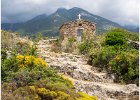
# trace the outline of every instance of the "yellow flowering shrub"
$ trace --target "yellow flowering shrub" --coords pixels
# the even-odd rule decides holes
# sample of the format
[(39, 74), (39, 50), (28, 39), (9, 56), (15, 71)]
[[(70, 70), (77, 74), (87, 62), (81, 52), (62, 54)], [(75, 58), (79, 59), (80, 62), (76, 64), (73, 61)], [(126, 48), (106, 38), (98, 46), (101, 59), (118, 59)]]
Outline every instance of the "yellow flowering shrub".
[(37, 67), (37, 65), (48, 66), (46, 62), (45, 62), (40, 58), (34, 58), (33, 62)]
[(47, 67), (48, 66), (46, 62), (44, 62), (41, 58), (37, 58), (33, 56), (27, 56), (20, 55), (16, 56), (16, 58), (17, 62), (18, 60), (18, 65), (20, 68), (32, 66), (33, 67), (39, 66), (43, 67)]
[[(47, 99), (51, 100), (49, 99), (54, 100), (52, 99), (61, 100), (98, 100), (96, 96), (90, 96), (87, 94), (81, 92), (75, 93), (80, 95), (78, 96), (80, 97), (73, 97), (69, 94), (66, 93), (62, 91), (52, 91), (48, 89), (44, 88), (38, 88), (37, 90), (37, 94), (42, 98), (43, 98), (47, 100)], [(30, 86), (30, 88), (35, 88), (31, 86)]]
[(56, 98), (57, 97), (57, 93), (55, 91), (51, 91), (47, 94), (53, 98)]
[(35, 92), (35, 86), (29, 86), (30, 89), (34, 92)]
[(48, 90), (45, 88), (38, 88), (37, 90), (38, 94), (45, 95), (47, 95), (49, 91), (50, 90)]
[(110, 60), (109, 62), (110, 70), (117, 75), (116, 79), (115, 80), (116, 82), (127, 83), (134, 83), (138, 84), (139, 74), (138, 63), (139, 59), (138, 55), (138, 51), (134, 50), (130, 51), (132, 52), (128, 51), (122, 51), (115, 56), (114, 59)]
[(79, 93), (81, 97), (80, 98), (76, 98), (76, 100), (98, 100), (96, 96), (90, 96), (84, 93), (80, 92)]
[(121, 59), (119, 55), (118, 55), (113, 59), (119, 61)]
[(38, 87), (37, 92), (41, 97), (48, 99), (53, 99), (57, 97), (57, 93), (55, 91), (51, 91), (45, 88), (39, 88)]
[[(56, 92), (58, 93), (58, 98), (56, 99), (61, 100), (70, 100), (70, 95), (65, 93), (61, 91)], [(71, 99), (72, 99), (72, 98), (71, 97)]]
[(68, 78), (67, 76), (63, 75), (61, 75), (62, 79), (68, 82), (70, 87), (71, 85), (73, 88), (74, 84), (73, 81)]

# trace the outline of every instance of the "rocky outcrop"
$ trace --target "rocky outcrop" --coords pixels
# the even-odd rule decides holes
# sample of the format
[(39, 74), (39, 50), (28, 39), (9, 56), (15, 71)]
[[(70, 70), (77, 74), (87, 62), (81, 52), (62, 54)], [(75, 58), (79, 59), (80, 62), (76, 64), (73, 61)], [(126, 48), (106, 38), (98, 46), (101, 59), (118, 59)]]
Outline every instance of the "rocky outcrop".
[(137, 99), (133, 99), (134, 100), (138, 100), (139, 91), (138, 87), (134, 84), (124, 85), (117, 84), (107, 83), (91, 82), (87, 82), (75, 80), (74, 82), (75, 84), (76, 89), (79, 91), (81, 91), (85, 92), (90, 95), (96, 95), (99, 99), (100, 100), (106, 100), (115, 99), (119, 99), (121, 96), (121, 99), (119, 100), (126, 100), (129, 96), (129, 98), (131, 100), (133, 100), (131, 99), (130, 98), (132, 98), (133, 98), (137, 96)]
[(75, 83), (74, 84), (74, 85), (77, 91), (82, 91), (90, 95), (96, 95), (99, 99), (100, 100), (127, 100), (125, 99), (132, 100), (138, 100), (139, 91), (138, 87), (134, 84), (125, 85), (117, 84), (113, 82), (114, 78), (114, 76), (113, 74), (109, 74), (105, 72), (99, 72), (97, 71), (95, 66), (94, 70), (90, 68), (92, 68), (93, 67), (89, 65), (88, 66), (86, 57), (82, 55), (77, 55), (66, 53), (57, 53), (51, 52), (51, 46), (48, 41), (40, 41), (38, 45), (39, 49), (39, 52), (41, 56), (49, 65), (49, 67), (55, 68), (59, 73), (62, 73)]
[(134, 41), (130, 40), (129, 39), (128, 44), (136, 49), (139, 49), (139, 42), (138, 41)]

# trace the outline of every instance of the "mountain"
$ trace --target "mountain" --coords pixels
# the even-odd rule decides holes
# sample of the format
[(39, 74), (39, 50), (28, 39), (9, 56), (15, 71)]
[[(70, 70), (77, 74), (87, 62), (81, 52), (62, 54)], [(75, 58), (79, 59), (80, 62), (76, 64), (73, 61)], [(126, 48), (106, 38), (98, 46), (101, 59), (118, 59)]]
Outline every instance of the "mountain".
[(28, 35), (34, 34), (38, 32), (40, 32), (44, 34), (42, 35), (49, 36), (57, 36), (59, 34), (58, 30), (60, 26), (64, 23), (70, 21), (75, 20), (79, 17), (76, 15), (80, 14), (82, 15), (81, 18), (92, 22), (95, 23), (96, 23), (97, 31), (97, 33), (101, 33), (104, 32), (110, 28), (115, 27), (121, 27), (120, 25), (116, 23), (102, 17), (92, 14), (89, 12), (80, 8), (76, 7), (69, 9), (61, 8), (57, 9), (57, 11), (50, 15), (46, 15), (44, 14), (37, 16), (34, 18), (23, 23), (3, 23), (2, 25), (2, 29), (7, 30), (13, 31), (17, 31), (25, 35), (30, 34)]
[(123, 26), (124, 28), (130, 31), (134, 32), (139, 33), (139, 26), (130, 25), (127, 25)]

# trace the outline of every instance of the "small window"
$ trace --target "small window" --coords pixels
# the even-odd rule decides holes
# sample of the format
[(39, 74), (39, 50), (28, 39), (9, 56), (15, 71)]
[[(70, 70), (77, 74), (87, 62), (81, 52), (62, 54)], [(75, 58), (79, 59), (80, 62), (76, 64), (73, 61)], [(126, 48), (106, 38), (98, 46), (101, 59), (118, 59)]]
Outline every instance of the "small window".
[(82, 24), (79, 24), (79, 26), (82, 26)]

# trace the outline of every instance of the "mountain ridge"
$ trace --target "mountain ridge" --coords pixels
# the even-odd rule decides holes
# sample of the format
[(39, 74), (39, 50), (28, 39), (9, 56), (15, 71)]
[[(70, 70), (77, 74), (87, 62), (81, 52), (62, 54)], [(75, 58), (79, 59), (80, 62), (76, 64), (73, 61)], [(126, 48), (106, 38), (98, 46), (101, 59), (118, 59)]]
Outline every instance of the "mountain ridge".
[(90, 22), (96, 23), (97, 30), (97, 34), (103, 33), (104, 32), (113, 27), (118, 27), (122, 28), (122, 26), (114, 22), (104, 18), (97, 15), (95, 15), (83, 9), (76, 7), (70, 9), (60, 8), (59, 8), (53, 13), (49, 15), (43, 14), (37, 16), (23, 23), (3, 23), (2, 25), (2, 29), (15, 32), (16, 31), (24, 35), (32, 35), (39, 32), (43, 33), (44, 36), (58, 36), (59, 34), (58, 30), (61, 25), (66, 22), (73, 21), (71, 20), (75, 20), (79, 17), (76, 15), (80, 14), (82, 15), (81, 18), (85, 20), (92, 21)]

